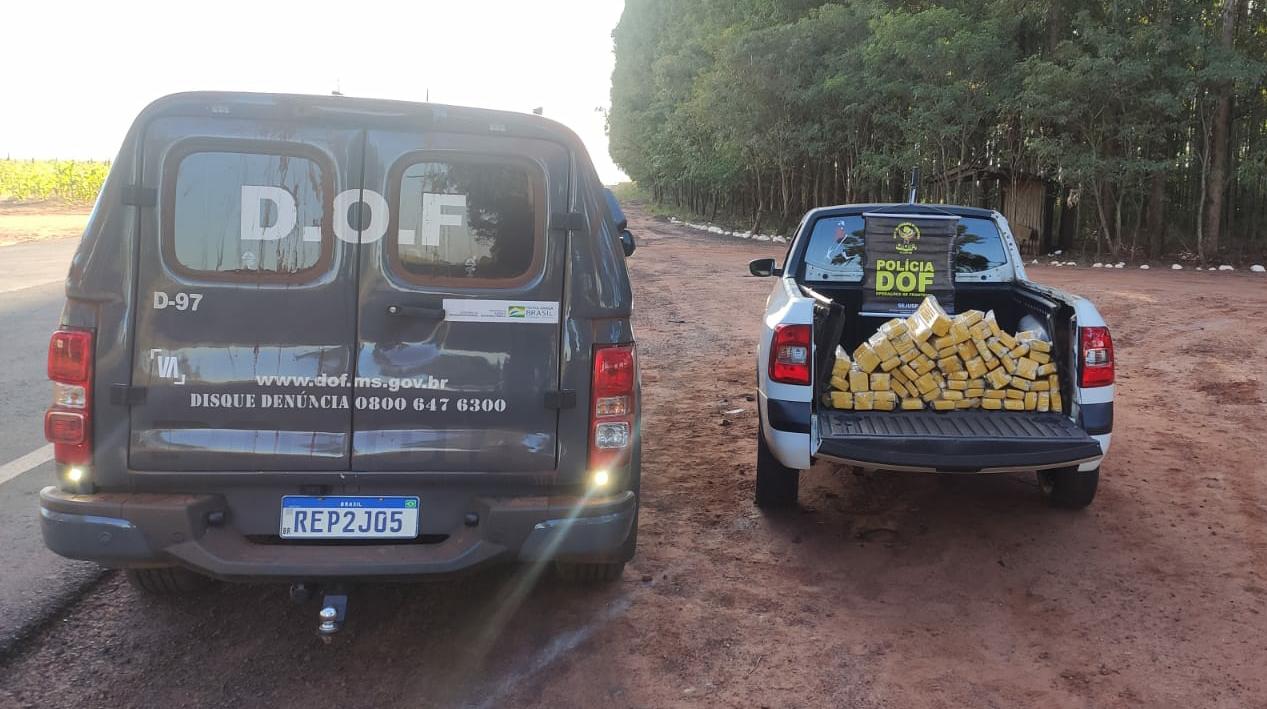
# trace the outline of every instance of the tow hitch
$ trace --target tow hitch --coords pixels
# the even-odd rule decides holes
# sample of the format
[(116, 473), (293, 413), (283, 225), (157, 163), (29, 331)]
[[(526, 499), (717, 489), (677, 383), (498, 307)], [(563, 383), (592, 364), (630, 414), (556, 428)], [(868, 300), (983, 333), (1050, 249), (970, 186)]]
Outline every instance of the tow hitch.
[[(346, 588), (341, 585), (335, 585), (323, 590), (319, 616), (318, 634), (328, 645), (332, 640), (334, 635), (343, 629), (347, 616), (348, 597)], [(291, 586), (289, 595), (292, 601), (299, 605), (310, 601), (316, 590), (311, 584), (298, 583)]]

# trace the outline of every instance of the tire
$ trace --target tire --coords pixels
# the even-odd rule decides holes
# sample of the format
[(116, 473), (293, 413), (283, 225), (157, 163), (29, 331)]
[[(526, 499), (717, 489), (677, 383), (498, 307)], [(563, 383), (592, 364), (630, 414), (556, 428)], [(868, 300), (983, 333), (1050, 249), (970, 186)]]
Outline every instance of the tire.
[(204, 589), (212, 583), (210, 579), (182, 567), (160, 567), (158, 568), (148, 568), (128, 569), (126, 573), (129, 583), (136, 589), (148, 595), (167, 596), (188, 594)]
[(1088, 471), (1080, 471), (1075, 468), (1065, 468), (1047, 471), (1039, 471), (1038, 476), (1040, 491), (1048, 503), (1054, 506), (1070, 509), (1081, 509), (1086, 507), (1094, 500), (1098, 487), (1099, 469)]
[(799, 489), (799, 471), (783, 465), (771, 452), (762, 432), (759, 430), (757, 436), (757, 452), (755, 498), (756, 505), (761, 509), (772, 510), (791, 507), (797, 504)]
[(556, 562), (556, 572), (560, 578), (569, 583), (584, 584), (604, 584), (614, 582), (622, 578), (626, 562), (604, 562), (590, 563), (568, 562)]

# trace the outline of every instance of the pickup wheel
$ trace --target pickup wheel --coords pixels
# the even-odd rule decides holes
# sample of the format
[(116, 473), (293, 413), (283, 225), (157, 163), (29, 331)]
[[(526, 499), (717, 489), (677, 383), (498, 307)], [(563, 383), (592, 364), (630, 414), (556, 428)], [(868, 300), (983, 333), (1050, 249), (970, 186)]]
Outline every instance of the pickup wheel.
[(1089, 471), (1080, 471), (1075, 468), (1065, 468), (1038, 472), (1040, 491), (1050, 505), (1072, 509), (1081, 509), (1087, 507), (1094, 499), (1098, 486), (1099, 468)]
[(129, 582), (135, 589), (150, 595), (167, 596), (193, 593), (206, 587), (212, 583), (211, 579), (181, 567), (160, 567), (158, 568), (149, 568), (127, 569), (126, 575)]
[(794, 506), (797, 502), (799, 490), (799, 471), (783, 465), (771, 452), (762, 432), (759, 430), (757, 436), (757, 458), (756, 469), (755, 502), (759, 508), (770, 510)]

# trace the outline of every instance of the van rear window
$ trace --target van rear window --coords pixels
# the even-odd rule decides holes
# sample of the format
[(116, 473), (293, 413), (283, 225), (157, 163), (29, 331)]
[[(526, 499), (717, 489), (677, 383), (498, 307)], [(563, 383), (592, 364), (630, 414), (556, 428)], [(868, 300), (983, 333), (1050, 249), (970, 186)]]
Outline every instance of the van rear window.
[[(863, 264), (865, 259), (864, 218), (859, 214), (820, 218), (815, 222), (805, 254), (805, 281), (861, 281), (863, 277)], [(954, 267), (957, 274), (978, 273), (1007, 264), (1006, 252), (998, 228), (991, 219), (964, 216), (960, 218), (955, 247)]]
[(430, 285), (508, 286), (526, 281), (538, 272), (543, 261), (545, 233), (544, 192), (539, 171), (527, 164), (477, 157), (415, 162), (405, 167), (399, 178), (398, 203), (395, 213), (397, 228), (389, 230), (396, 244), (388, 250), (395, 270), (409, 280)]
[(190, 152), (180, 159), (167, 203), (171, 207), (164, 241), (165, 259), (179, 270), (198, 276), (253, 280), (288, 279), (318, 267), (331, 253), (331, 240), (324, 237), (322, 224), (328, 224), (327, 209), (331, 196), (320, 164), (304, 157), (236, 152)]

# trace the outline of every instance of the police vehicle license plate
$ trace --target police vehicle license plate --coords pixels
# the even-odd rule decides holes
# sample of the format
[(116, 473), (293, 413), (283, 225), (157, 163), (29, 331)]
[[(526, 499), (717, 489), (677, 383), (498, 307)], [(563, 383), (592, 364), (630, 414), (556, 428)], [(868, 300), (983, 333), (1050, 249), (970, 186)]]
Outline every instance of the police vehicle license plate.
[(282, 500), (280, 536), (287, 539), (410, 539), (418, 536), (419, 522), (419, 497), (317, 496), (284, 496)]

